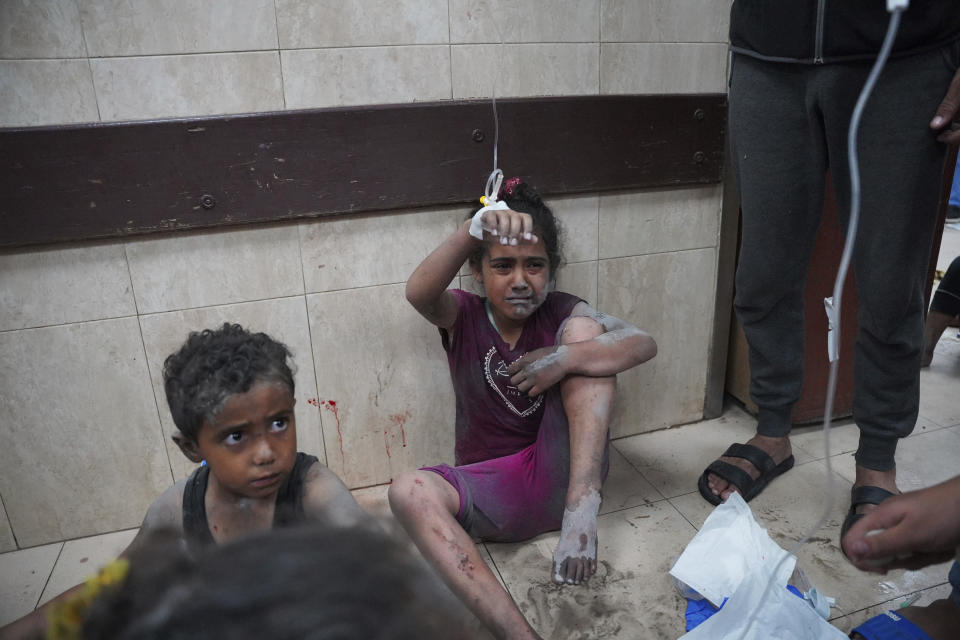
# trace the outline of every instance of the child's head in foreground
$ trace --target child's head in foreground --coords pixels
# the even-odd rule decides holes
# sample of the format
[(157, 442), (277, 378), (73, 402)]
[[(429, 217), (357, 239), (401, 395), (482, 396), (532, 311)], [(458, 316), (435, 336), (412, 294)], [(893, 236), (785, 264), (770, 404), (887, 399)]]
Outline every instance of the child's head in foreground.
[(537, 192), (519, 178), (511, 178), (504, 183), (499, 197), (513, 211), (529, 215), (532, 219), (533, 233), (537, 238), (536, 243), (523, 242), (513, 245), (492, 241), (483, 242), (467, 258), (475, 279), (482, 285), (495, 316), (521, 322), (542, 304), (555, 280), (556, 273), (562, 263), (562, 230), (559, 222)]
[(240, 640), (268, 638), (349, 640), (445, 638), (466, 640), (469, 636), (464, 609), (411, 550), (381, 530), (367, 527), (340, 528), (327, 526), (272, 530), (211, 548), (196, 558), (189, 556), (176, 534), (154, 534), (130, 559), (127, 577), (94, 601), (86, 613), (82, 636), (86, 640), (181, 640), (202, 638)]
[[(293, 411), (295, 382), (288, 359), (292, 356), (286, 346), (263, 333), (253, 333), (236, 324), (225, 323), (221, 328), (191, 333), (181, 348), (166, 359), (163, 371), (165, 390), (170, 411), (179, 432), (174, 438), (186, 456), (195, 463), (206, 459), (213, 473), (239, 484), (236, 488), (253, 490), (255, 494), (283, 479), (292, 467), (296, 452), (296, 435)], [(248, 466), (257, 470), (250, 481)]]

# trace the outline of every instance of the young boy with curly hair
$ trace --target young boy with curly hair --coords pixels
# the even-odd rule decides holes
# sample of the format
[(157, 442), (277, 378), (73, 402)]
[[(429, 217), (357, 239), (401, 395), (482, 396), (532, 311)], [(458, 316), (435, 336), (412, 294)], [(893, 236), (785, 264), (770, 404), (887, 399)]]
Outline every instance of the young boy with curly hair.
[[(165, 360), (163, 375), (168, 405), (179, 432), (172, 437), (186, 457), (194, 463), (206, 463), (162, 493), (149, 508), (138, 535), (121, 556), (127, 556), (153, 529), (173, 529), (193, 551), (214, 543), (226, 542), (250, 533), (313, 521), (347, 525), (366, 520), (365, 514), (341, 480), (315, 457), (297, 451), (293, 373), (287, 361), (292, 356), (286, 346), (263, 333), (251, 333), (238, 325), (225, 324), (219, 329), (192, 333), (180, 349)], [(47, 611), (79, 592), (80, 584), (0, 631), (0, 639), (43, 637)]]

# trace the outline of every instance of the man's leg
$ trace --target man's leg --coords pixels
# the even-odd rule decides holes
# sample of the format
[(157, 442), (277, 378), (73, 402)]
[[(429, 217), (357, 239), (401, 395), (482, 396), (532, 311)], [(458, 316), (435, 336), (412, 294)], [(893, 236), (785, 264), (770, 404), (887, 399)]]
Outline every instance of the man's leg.
[[(731, 159), (738, 179), (741, 198), (741, 241), (734, 306), (748, 342), (751, 376), (750, 395), (759, 408), (757, 435), (746, 443), (760, 448), (778, 464), (792, 455), (788, 434), (792, 407), (799, 397), (802, 381), (805, 344), (803, 310), (803, 295), (808, 264), (822, 209), (826, 166), (822, 122), (808, 87), (811, 70), (792, 65), (768, 63), (734, 55), (729, 97), (729, 118), (731, 137)], [(738, 487), (711, 472), (706, 479), (711, 493), (725, 500)], [(760, 472), (746, 459), (721, 457), (722, 461), (738, 466), (756, 479)]]
[(482, 558), (476, 545), (455, 517), (460, 509), (460, 498), (456, 488), (435, 472), (419, 470), (402, 474), (393, 481), (388, 493), (391, 509), (423, 554), (428, 559), (451, 589), (490, 630), (498, 638), (539, 638)]
[[(898, 440), (912, 433), (919, 410), (919, 375), (922, 351), (925, 279), (930, 259), (946, 146), (937, 142), (928, 125), (953, 75), (942, 50), (888, 61), (863, 114), (858, 140), (859, 166), (862, 187), (860, 220), (853, 260), (859, 300), (858, 327), (854, 358), (854, 418), (860, 429), (854, 487), (876, 486), (898, 494), (894, 456)], [(824, 109), (832, 175), (835, 179), (838, 206), (845, 227), (849, 213), (850, 191), (846, 147), (849, 117), (869, 69), (839, 65), (823, 71)], [(857, 508), (861, 514), (874, 507), (868, 504)], [(959, 44), (952, 46), (954, 57), (960, 52)]]

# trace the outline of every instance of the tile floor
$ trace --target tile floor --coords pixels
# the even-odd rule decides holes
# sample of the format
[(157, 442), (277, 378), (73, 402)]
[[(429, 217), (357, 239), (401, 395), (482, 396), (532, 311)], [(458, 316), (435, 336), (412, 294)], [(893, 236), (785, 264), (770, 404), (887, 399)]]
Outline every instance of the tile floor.
[[(731, 442), (746, 440), (754, 431), (754, 420), (738, 406), (730, 403), (719, 418), (614, 441), (600, 520), (598, 575), (584, 587), (555, 586), (550, 580), (549, 569), (557, 534), (547, 534), (520, 544), (484, 544), (482, 553), (533, 625), (545, 639), (625, 638), (675, 639), (684, 634), (684, 602), (672, 584), (668, 569), (713, 508), (696, 492), (696, 479), (704, 467)], [(881, 576), (859, 572), (846, 562), (836, 544), (853, 475), (853, 455), (858, 429), (848, 420), (837, 423), (831, 432), (829, 461), (826, 456), (819, 426), (796, 428), (791, 434), (797, 466), (750, 503), (754, 515), (780, 545), (789, 549), (819, 518), (826, 502), (828, 461), (836, 497), (824, 524), (798, 552), (798, 564), (819, 591), (836, 599), (830, 621), (845, 632), (867, 618), (918, 595), (920, 605), (948, 595), (947, 564)], [(917, 429), (898, 448), (898, 481), (903, 490), (918, 489), (955, 475), (960, 469), (960, 343), (956, 330), (948, 329), (938, 346), (932, 366), (921, 373), (921, 407)], [(83, 578), (121, 551), (137, 532), (129, 530), (0, 554), (0, 626), (22, 615)], [(385, 486), (355, 491), (358, 500), (373, 512), (389, 518)], [(960, 254), (960, 229), (945, 232), (943, 253)]]

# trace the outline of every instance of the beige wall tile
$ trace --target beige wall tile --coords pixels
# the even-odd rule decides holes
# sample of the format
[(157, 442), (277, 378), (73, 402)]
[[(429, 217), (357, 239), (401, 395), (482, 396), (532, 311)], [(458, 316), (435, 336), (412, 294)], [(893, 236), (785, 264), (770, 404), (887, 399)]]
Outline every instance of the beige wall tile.
[(451, 47), (453, 87), (453, 99), (488, 98), (494, 93), (499, 97), (520, 97), (566, 95), (589, 95), (598, 93), (600, 85), (598, 71), (599, 50), (597, 44), (545, 44), (483, 45), (455, 45)]
[(598, 216), (600, 197), (595, 195), (588, 196), (554, 197), (548, 198), (547, 203), (561, 224), (564, 232), (562, 249), (567, 262), (578, 262), (594, 260), (598, 259)]
[(10, 522), (22, 547), (139, 525), (146, 510), (159, 493), (170, 485), (171, 475), (136, 317), (0, 333), (0, 394), (5, 400), (0, 405), (0, 489)]
[(62, 542), (0, 555), (0, 627), (30, 613), (35, 607), (63, 544)]
[(543, 42), (597, 42), (599, 37), (598, 30), (599, 0), (450, 0), (450, 36), (453, 43)]
[(138, 120), (155, 118), (182, 117), (280, 110), (284, 107), (278, 52), (243, 52), (219, 54), (90, 59), (102, 121)]
[(400, 472), (426, 465), (453, 462), (454, 424), (454, 398), (446, 360), (437, 329), (421, 317), (405, 300), (403, 284), (308, 295), (307, 299), (324, 434), (329, 466), (353, 489), (388, 482)]
[(88, 60), (0, 60), (0, 127), (33, 126), (99, 121), (99, 115)]
[(600, 200), (600, 258), (609, 258), (717, 246), (722, 190), (720, 185), (704, 187), (656, 190), (604, 196)]
[(127, 0), (78, 0), (90, 57), (133, 56), (163, 54), (204, 53), (230, 51), (251, 51), (277, 48), (276, 17), (273, 0), (154, 0), (150, 2), (131, 2)]
[(667, 94), (726, 93), (727, 44), (644, 44), (602, 44), (600, 56), (600, 94)]
[(101, 568), (115, 559), (132, 542), (139, 529), (130, 529), (96, 536), (66, 541), (54, 567), (38, 604), (44, 604), (64, 591), (84, 581), (97, 573)]
[(713, 326), (716, 249), (699, 249), (601, 261), (599, 269), (599, 309), (634, 324), (651, 335), (657, 342), (658, 354), (654, 359), (619, 375), (617, 403), (612, 421), (611, 436), (616, 437), (648, 431), (693, 421), (702, 417), (710, 342)]
[(136, 313), (123, 244), (93, 244), (84, 246), (69, 246), (32, 250), (9, 251), (0, 256), (0, 330), (7, 330), (101, 319), (132, 315)]
[(731, 0), (647, 0), (640, 2), (633, 0), (604, 0), (601, 10), (601, 33), (603, 42), (708, 42), (727, 43)]
[(169, 235), (154, 239), (129, 242), (126, 247), (138, 310), (142, 314), (303, 294), (303, 282), (298, 244), (298, 231), (295, 225), (249, 227), (236, 230)]
[(6, 510), (2, 505), (2, 500), (0, 500), (0, 553), (16, 550), (17, 547), (15, 539), (7, 517)]
[(346, 217), (334, 217), (300, 225), (300, 241), (306, 290), (311, 293), (366, 286), (404, 282), (425, 257), (445, 239), (456, 231), (463, 219), (462, 209), (441, 209)]
[(314, 371), (305, 302), (302, 296), (142, 316), (140, 320), (154, 392), (156, 396), (165, 443), (174, 477), (179, 479), (187, 476), (195, 467), (182, 453), (171, 438), (176, 431), (166, 400), (162, 379), (162, 366), (167, 356), (180, 348), (190, 332), (218, 328), (225, 322), (236, 323), (251, 331), (264, 332), (287, 346), (293, 355), (297, 403), (295, 409), (297, 428), (298, 449), (325, 459), (319, 415), (310, 400), (315, 400), (317, 386)]
[(8, 0), (0, 4), (0, 58), (78, 58), (86, 55), (77, 5), (73, 0)]
[(437, 46), (374, 47), (342, 49), (285, 50), (281, 52), (286, 107), (292, 109), (373, 104), (384, 104), (442, 100), (451, 98), (449, 46)]
[(449, 40), (447, 0), (277, 0), (277, 16), (280, 45), (284, 49), (422, 44), (446, 44)]
[(582, 298), (592, 306), (596, 308), (598, 293), (597, 284), (598, 264), (597, 260), (588, 262), (570, 263), (560, 269), (557, 275), (556, 290), (565, 292)]

